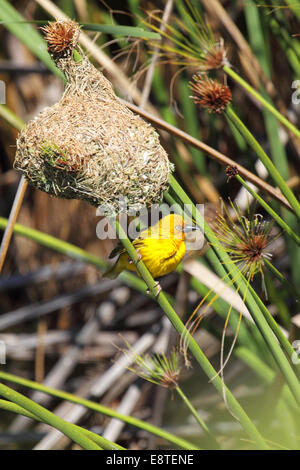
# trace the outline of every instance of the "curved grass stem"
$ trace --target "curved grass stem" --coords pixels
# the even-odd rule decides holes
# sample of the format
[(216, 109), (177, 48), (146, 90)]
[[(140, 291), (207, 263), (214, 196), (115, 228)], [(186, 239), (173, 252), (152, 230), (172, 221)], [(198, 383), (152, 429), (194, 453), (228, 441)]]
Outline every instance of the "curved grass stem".
[(288, 340), (283, 338), (284, 335), (271, 315), (251, 286), (248, 286), (247, 281), (239, 270), (235, 265), (211, 228), (205, 221), (202, 215), (197, 209), (189, 197), (188, 197), (174, 177), (171, 175), (169, 181), (173, 190), (184, 205), (191, 209), (191, 215), (204, 229), (205, 237), (212, 246), (216, 257), (216, 262), (220, 262), (233, 280), (234, 278), (234, 284), (239, 286), (242, 296), (248, 288), (248, 291), (245, 296), (245, 302), (252, 316), (254, 321), (266, 342), (280, 370), (291, 390), (299, 407), (300, 405), (300, 384), (295, 373), (276, 339), (270, 326), (273, 326), (278, 335), (278, 340), (283, 342), (281, 346), (291, 349), (286, 345)]
[(300, 294), (297, 290), (295, 286), (288, 281), (282, 274), (281, 272), (276, 269), (276, 268), (269, 260), (265, 259), (264, 261), (266, 265), (270, 271), (282, 284), (286, 286), (290, 293), (294, 296), (298, 303), (299, 301), (300, 303)]
[(281, 228), (300, 246), (300, 238), (284, 220), (280, 217), (276, 211), (271, 208), (259, 194), (250, 187), (240, 175), (236, 175), (236, 178), (240, 183), (256, 200), (274, 219)]
[[(80, 432), (93, 441), (98, 445), (104, 450), (127, 450), (119, 445), (108, 440), (97, 434), (86, 429), (76, 425), (72, 423), (69, 423), (72, 427)], [(19, 415), (22, 415), (36, 421), (41, 422), (48, 424), (36, 415), (28, 411), (24, 408), (12, 402), (5, 400), (0, 400), (0, 409), (7, 411), (12, 412)]]
[[(108, 265), (104, 260), (89, 252), (79, 247), (64, 241), (35, 229), (16, 223), (13, 228), (14, 233), (30, 239), (40, 244), (41, 245), (70, 257), (74, 259), (89, 263), (97, 267), (101, 271), (107, 270)], [(146, 287), (144, 282), (133, 274), (128, 272), (124, 272), (120, 275), (120, 279), (129, 286), (134, 288), (139, 291), (145, 293)], [(8, 223), (8, 219), (0, 217), (0, 229), (5, 229)]]
[(246, 140), (253, 149), (268, 171), (273, 180), (278, 186), (294, 210), (296, 215), (300, 220), (300, 203), (297, 199), (294, 194), (285, 181), (271, 160), (265, 152), (258, 142), (244, 124), (234, 111), (229, 104), (226, 109), (225, 114), (233, 123), (241, 134)]
[(223, 68), (224, 72), (232, 78), (238, 83), (250, 94), (256, 99), (270, 112), (284, 125), (300, 139), (300, 133), (299, 129), (295, 126), (286, 118), (269, 102), (264, 98), (250, 85), (242, 78), (229, 66), (225, 65)]
[(219, 444), (213, 435), (210, 431), (206, 424), (200, 416), (190, 401), (179, 386), (178, 385), (175, 389), (186, 405), (189, 409), (196, 420), (205, 433), (208, 437), (213, 443), (214, 445), (214, 449), (220, 449), (220, 445)]
[(0, 395), (18, 405), (39, 418), (44, 422), (60, 431), (76, 443), (86, 450), (101, 450), (101, 448), (92, 440), (83, 433), (82, 433), (80, 427), (76, 428), (71, 424), (65, 421), (40, 405), (12, 389), (1, 383), (0, 384)]
[(81, 398), (69, 393), (46, 386), (30, 380), (19, 377), (18, 376), (0, 371), (0, 379), (11, 382), (36, 390), (40, 391), (52, 396), (74, 403), (81, 405), (89, 409), (100, 413), (110, 417), (118, 419), (126, 423), (149, 432), (184, 449), (191, 450), (199, 450), (199, 447), (179, 437), (156, 426), (133, 417), (121, 414), (105, 406), (87, 399)]

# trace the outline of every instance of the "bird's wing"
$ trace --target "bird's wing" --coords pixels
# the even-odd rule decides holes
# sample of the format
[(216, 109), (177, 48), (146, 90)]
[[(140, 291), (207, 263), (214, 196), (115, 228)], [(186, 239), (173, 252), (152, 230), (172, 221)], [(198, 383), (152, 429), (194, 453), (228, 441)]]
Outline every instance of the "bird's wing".
[(164, 239), (160, 241), (161, 245), (161, 249), (163, 249), (163, 255), (162, 260), (165, 261), (169, 260), (177, 255), (180, 247), (183, 242), (181, 240), (179, 244), (177, 244), (174, 240), (172, 241), (169, 239)]
[[(111, 259), (118, 255), (120, 255), (126, 252), (126, 251), (121, 242), (119, 242), (116, 247), (112, 250), (109, 256), (109, 259)], [(140, 247), (143, 243), (144, 238), (143, 237), (139, 237), (132, 241), (131, 241), (132, 243), (135, 247), (136, 248)]]
[(122, 243), (120, 241), (117, 246), (112, 250), (109, 256), (109, 259), (111, 259), (118, 255), (120, 255), (125, 252), (125, 248), (124, 250)]
[[(137, 243), (141, 240), (143, 240), (151, 235), (151, 227), (143, 230), (142, 230), (137, 238), (133, 240), (132, 239), (130, 240), (136, 247), (136, 243)], [(109, 256), (109, 259), (111, 259), (118, 255), (120, 255), (126, 252), (121, 242), (118, 242), (117, 246), (112, 250)]]

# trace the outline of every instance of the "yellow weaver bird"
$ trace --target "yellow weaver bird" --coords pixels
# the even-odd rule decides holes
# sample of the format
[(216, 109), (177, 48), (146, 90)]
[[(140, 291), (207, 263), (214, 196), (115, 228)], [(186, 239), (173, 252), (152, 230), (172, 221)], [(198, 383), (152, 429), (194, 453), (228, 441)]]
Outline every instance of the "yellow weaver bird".
[[(182, 259), (186, 251), (185, 240), (186, 233), (198, 229), (198, 227), (187, 225), (182, 217), (176, 214), (172, 214), (164, 217), (156, 224), (141, 232), (139, 236), (132, 243), (138, 253), (139, 257), (144, 263), (154, 279), (165, 275), (175, 270)], [(108, 269), (104, 275), (113, 279), (119, 275), (123, 270), (129, 270), (138, 272), (136, 266), (132, 261), (125, 250), (120, 245), (111, 252), (109, 257), (112, 258), (119, 254), (117, 261), (112, 267)]]

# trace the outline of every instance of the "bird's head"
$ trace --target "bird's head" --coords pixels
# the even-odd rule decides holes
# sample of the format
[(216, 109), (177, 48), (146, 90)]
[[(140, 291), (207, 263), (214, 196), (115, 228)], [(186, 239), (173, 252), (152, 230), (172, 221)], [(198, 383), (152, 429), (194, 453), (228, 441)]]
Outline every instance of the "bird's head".
[(170, 214), (161, 219), (160, 224), (160, 231), (163, 237), (170, 238), (174, 238), (184, 240), (187, 233), (200, 229), (196, 226), (187, 224), (181, 215), (175, 214)]

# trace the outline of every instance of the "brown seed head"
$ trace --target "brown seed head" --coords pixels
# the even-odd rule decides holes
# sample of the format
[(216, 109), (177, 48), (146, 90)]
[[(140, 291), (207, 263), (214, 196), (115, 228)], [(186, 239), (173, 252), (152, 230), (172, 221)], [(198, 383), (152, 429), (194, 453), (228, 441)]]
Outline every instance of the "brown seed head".
[(228, 165), (225, 170), (225, 171), (227, 178), (227, 182), (229, 182), (229, 180), (239, 174), (239, 172), (237, 166), (232, 165)]
[(215, 232), (219, 240), (233, 261), (251, 282), (254, 276), (259, 272), (263, 278), (264, 260), (271, 260), (272, 254), (267, 252), (267, 248), (274, 239), (270, 234), (273, 224), (263, 219), (262, 215), (258, 214), (243, 216), (240, 211), (239, 206), (234, 206), (231, 202), (232, 214), (230, 214), (224, 204), (223, 211), (219, 213), (217, 222), (215, 226)]
[(48, 44), (48, 49), (49, 53), (56, 57), (64, 57), (70, 55), (70, 54), (76, 46), (79, 37), (80, 29), (77, 23), (70, 20), (66, 21), (58, 20), (58, 21), (50, 23), (48, 25), (41, 28), (45, 34), (45, 38)]
[(231, 92), (228, 86), (220, 83), (218, 81), (209, 79), (206, 75), (193, 75), (193, 82), (190, 82), (190, 86), (193, 91), (196, 95), (191, 96), (194, 102), (203, 108), (207, 108), (210, 113), (222, 113), (232, 98)]
[(254, 232), (246, 241), (236, 245), (237, 250), (240, 250), (243, 255), (247, 258), (249, 263), (254, 263), (258, 262), (262, 259), (264, 255), (264, 251), (267, 247), (269, 242), (268, 237), (263, 233), (260, 232), (256, 234)]

